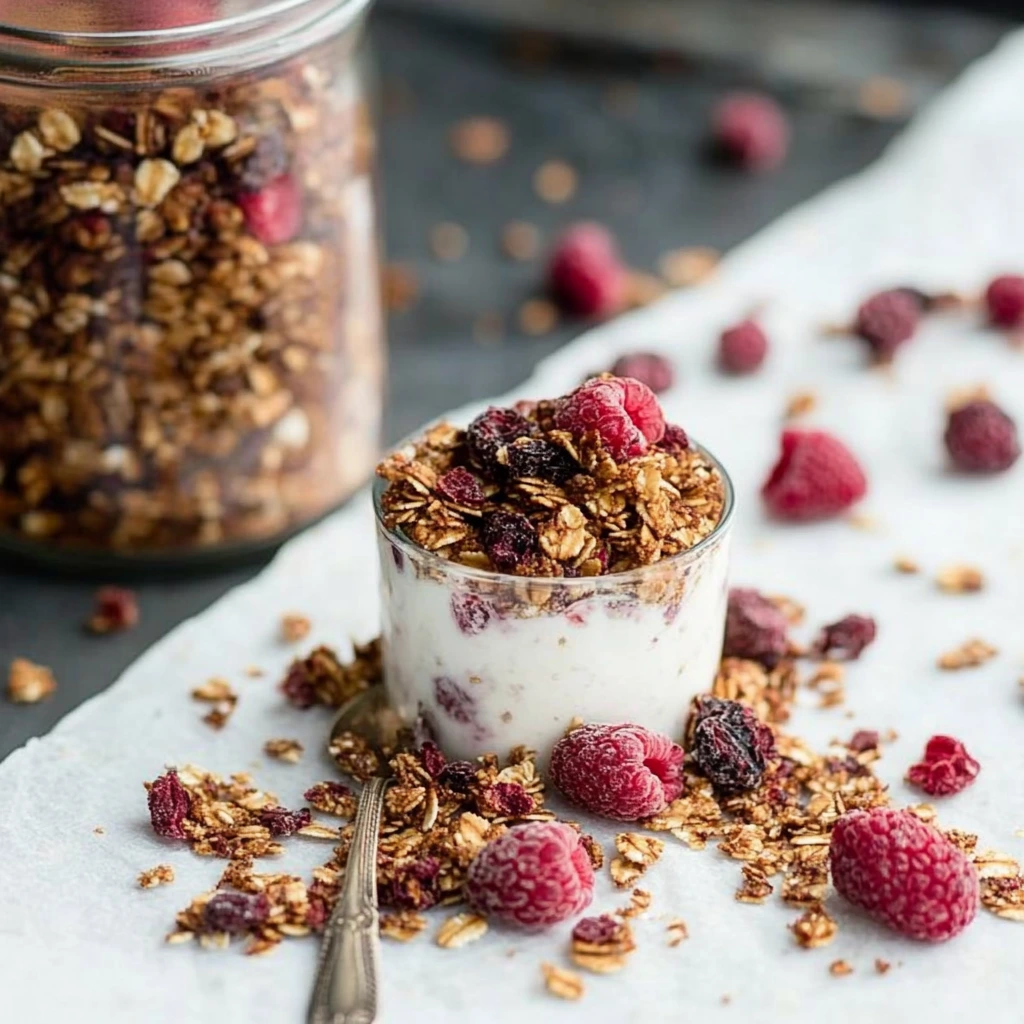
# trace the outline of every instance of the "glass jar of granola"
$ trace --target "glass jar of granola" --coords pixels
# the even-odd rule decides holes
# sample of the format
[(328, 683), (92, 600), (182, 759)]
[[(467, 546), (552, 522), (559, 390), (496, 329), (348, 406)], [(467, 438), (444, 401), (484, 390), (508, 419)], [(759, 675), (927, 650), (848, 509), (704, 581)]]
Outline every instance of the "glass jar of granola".
[(44, 4), (13, 0), (0, 9), (0, 391), (0, 541), (30, 550), (171, 558), (271, 543), (345, 500), (371, 471), (378, 447), (384, 364), (373, 166), (374, 139), (361, 58), (362, 21), (370, 0), (164, 0), (154, 4), (84, 0), (61, 4), (59, 28)]

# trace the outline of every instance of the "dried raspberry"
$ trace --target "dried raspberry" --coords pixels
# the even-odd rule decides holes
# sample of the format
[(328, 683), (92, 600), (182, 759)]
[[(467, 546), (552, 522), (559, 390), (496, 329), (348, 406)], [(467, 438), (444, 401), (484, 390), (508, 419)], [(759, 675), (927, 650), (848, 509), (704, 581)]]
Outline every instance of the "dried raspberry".
[(444, 712), (456, 722), (466, 725), (471, 724), (474, 720), (476, 712), (475, 701), (471, 694), (448, 676), (434, 677), (434, 693), (437, 704)]
[(1019, 327), (1024, 321), (1024, 276), (1014, 275), (1005, 275), (995, 278), (989, 285), (984, 296), (990, 321), (993, 325), (1005, 328)]
[(768, 96), (751, 93), (733, 93), (722, 99), (715, 108), (712, 118), (712, 137), (718, 152), (745, 170), (764, 171), (774, 169), (782, 163), (788, 151), (790, 130), (785, 114), (775, 101)]
[(536, 529), (527, 517), (520, 513), (499, 511), (489, 514), (484, 518), (482, 530), (482, 540), (488, 556), (495, 567), (502, 572), (512, 572), (532, 559), (536, 551), (537, 539)]
[(484, 792), (484, 802), (498, 815), (506, 817), (519, 818), (531, 813), (535, 810), (535, 801), (522, 785), (517, 783), (500, 782), (492, 785)]
[(311, 814), (309, 808), (303, 808), (297, 811), (292, 811), (279, 806), (261, 808), (258, 815), (259, 823), (268, 829), (273, 836), (289, 836), (311, 823)]
[(306, 925), (315, 932), (319, 932), (323, 930), (329, 915), (328, 907), (324, 899), (320, 896), (310, 895), (306, 915)]
[(945, 435), (945, 444), (955, 466), (961, 470), (980, 473), (995, 473), (1005, 471), (1016, 462), (1021, 452), (1015, 422), (994, 403), (988, 400), (975, 400), (950, 412)]
[(623, 922), (609, 914), (603, 914), (599, 916), (585, 917), (579, 920), (572, 930), (572, 939), (577, 942), (600, 945), (608, 944), (617, 940), (622, 932)]
[(617, 377), (628, 377), (639, 381), (644, 384), (656, 395), (669, 390), (674, 384), (675, 374), (672, 362), (661, 354), (650, 352), (637, 352), (619, 357), (613, 365), (610, 372)]
[(225, 932), (229, 934), (240, 934), (262, 925), (269, 918), (270, 906), (267, 896), (263, 893), (254, 894), (221, 891), (214, 894), (206, 904), (203, 913), (203, 929), (209, 932)]
[(437, 779), (446, 767), (447, 762), (445, 756), (434, 742), (429, 740), (422, 743), (420, 750), (420, 757), (424, 767), (431, 777)]
[(525, 928), (535, 930), (551, 926), (579, 913), (589, 905), (593, 896), (594, 874), (586, 849), (579, 834), (566, 824), (548, 821), (523, 824), (512, 827), (485, 846), (470, 865), (466, 882), (466, 897), (479, 912)]
[(476, 766), (468, 761), (452, 761), (447, 763), (437, 777), (438, 782), (456, 792), (464, 793), (469, 791), (476, 780)]
[(664, 417), (656, 397), (646, 385), (629, 378), (594, 378), (584, 383), (562, 401), (555, 415), (555, 427), (568, 431), (578, 440), (589, 431), (596, 431), (609, 454), (618, 462), (644, 454), (649, 444), (660, 441), (665, 431)]
[(187, 839), (182, 824), (189, 815), (191, 807), (190, 796), (180, 780), (176, 771), (172, 769), (152, 782), (148, 792), (148, 804), (152, 827), (158, 835), (169, 838)]
[(830, 860), (833, 882), (838, 892), (877, 920), (905, 936), (919, 940), (936, 942), (948, 940), (964, 929), (975, 916), (979, 899), (979, 885), (976, 870), (968, 857), (939, 832), (908, 811), (876, 807), (870, 811), (856, 810), (843, 815), (836, 824), (831, 837)]
[(686, 431), (680, 426), (673, 424), (667, 424), (664, 435), (658, 443), (659, 448), (673, 455), (678, 455), (687, 450), (690, 444)]
[(490, 621), (492, 613), (490, 605), (476, 594), (456, 592), (452, 595), (450, 605), (453, 616), (460, 630), (467, 635), (475, 635), (483, 631)]
[(435, 489), (441, 497), (458, 505), (473, 509), (481, 508), (485, 501), (485, 494), (479, 481), (466, 469), (462, 467), (455, 467), (442, 475), (438, 480)]
[(815, 651), (821, 656), (835, 659), (838, 655), (841, 660), (856, 660), (867, 646), (875, 640), (877, 631), (875, 620), (870, 617), (851, 614), (834, 623), (824, 627), (815, 644)]
[(668, 738), (637, 725), (619, 725), (588, 725), (573, 730), (555, 744), (551, 756), (549, 771), (552, 780), (569, 800), (594, 813), (618, 820), (632, 821), (658, 813), (683, 791), (682, 767), (685, 752)]
[(619, 256), (614, 238), (604, 227), (595, 223), (583, 222), (568, 229), (557, 242), (551, 257), (548, 272), (549, 287), (552, 294), (564, 308), (573, 313), (588, 317), (607, 317), (619, 311), (625, 303), (627, 275)]
[(880, 737), (878, 731), (874, 730), (858, 730), (853, 735), (846, 745), (852, 752), (861, 753), (871, 750), (878, 749), (880, 745)]
[(263, 245), (276, 245), (289, 242), (298, 234), (303, 222), (303, 204), (301, 188), (295, 179), (289, 174), (283, 174), (269, 182), (257, 191), (240, 193), (237, 201), (243, 212), (249, 230)]
[(330, 780), (315, 783), (302, 794), (304, 799), (316, 805), (323, 803), (336, 805), (347, 800), (353, 795), (350, 788), (342, 783)]
[(528, 436), (533, 432), (533, 425), (515, 409), (491, 407), (471, 421), (466, 433), (466, 442), (471, 462), (490, 476), (501, 478), (505, 468), (498, 462), (498, 451), (509, 445), (518, 438)]
[(727, 794), (756, 788), (760, 783), (767, 764), (775, 755), (774, 737), (770, 728), (758, 720), (750, 708), (736, 701), (707, 697), (700, 700), (697, 707), (690, 749), (690, 753), (699, 769), (718, 788)]
[(319, 703), (314, 682), (306, 662), (297, 658), (290, 666), (284, 679), (280, 685), (280, 689), (286, 698), (294, 707), (305, 710)]
[(846, 510), (867, 492), (867, 481), (857, 459), (842, 442), (826, 432), (789, 429), (783, 432), (781, 440), (781, 455), (762, 488), (762, 496), (771, 514), (784, 520), (803, 521), (831, 516)]
[(890, 361), (901, 345), (910, 340), (916, 331), (920, 320), (922, 308), (917, 298), (906, 289), (898, 288), (880, 292), (866, 299), (858, 309), (854, 325), (855, 332), (866, 341), (879, 361)]
[(136, 594), (129, 589), (112, 586), (105, 586), (97, 590), (94, 599), (94, 610), (87, 624), (92, 633), (104, 634), (132, 629), (139, 622), (139, 608)]
[(769, 344), (767, 336), (761, 326), (754, 319), (747, 319), (724, 331), (719, 338), (718, 361), (721, 370), (736, 375), (752, 373), (761, 367), (767, 355)]
[(773, 668), (788, 650), (788, 622), (783, 612), (757, 591), (749, 588), (733, 588), (729, 594), (723, 654), (728, 657), (744, 658), (760, 662), (769, 668)]
[(434, 906), (440, 897), (439, 877), (440, 865), (437, 859), (429, 856), (395, 868), (394, 876), (378, 885), (378, 894), (380, 902), (385, 905), (403, 909), (422, 910)]
[(527, 478), (535, 478), (561, 485), (582, 471), (580, 465), (563, 447), (550, 441), (537, 439), (521, 439), (507, 449), (507, 465), (509, 476), (514, 479)]
[(907, 774), (907, 781), (932, 796), (948, 796), (960, 792), (973, 782), (980, 770), (980, 763), (972, 757), (960, 741), (948, 736), (937, 735), (930, 738), (927, 742), (922, 761), (910, 767)]

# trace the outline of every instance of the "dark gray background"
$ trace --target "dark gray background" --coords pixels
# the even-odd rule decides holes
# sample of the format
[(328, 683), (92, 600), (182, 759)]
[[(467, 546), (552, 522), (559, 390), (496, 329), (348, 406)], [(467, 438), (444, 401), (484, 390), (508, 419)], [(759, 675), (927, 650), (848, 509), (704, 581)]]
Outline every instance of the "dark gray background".
[[(733, 69), (653, 60), (630, 54), (562, 52), (540, 66), (517, 59), (508, 38), (384, 10), (374, 16), (373, 35), (384, 88), (383, 160), (389, 257), (415, 266), (422, 294), (414, 308), (391, 318), (391, 394), (387, 436), (392, 441), (444, 409), (509, 388), (529, 374), (531, 366), (581, 330), (581, 324), (565, 324), (542, 339), (522, 337), (514, 319), (521, 302), (537, 292), (543, 265), (509, 263), (498, 250), (500, 230), (512, 218), (533, 222), (549, 238), (561, 225), (584, 216), (604, 221), (615, 231), (631, 265), (652, 270), (661, 252), (689, 244), (729, 249), (796, 203), (872, 161), (900, 126), (858, 117), (812, 90), (775, 85), (774, 90), (793, 118), (795, 140), (791, 157), (781, 172), (762, 178), (726, 172), (705, 160), (702, 146), (708, 109), (723, 89), (747, 82)], [(118, 580), (62, 576), (16, 565), (0, 566), (0, 672), (18, 655), (52, 666), (60, 683), (56, 696), (37, 706), (14, 706), (0, 699), (0, 756), (51, 727), (66, 712), (107, 685), (152, 642), (259, 569), (259, 561), (203, 576), (151, 577), (130, 583), (139, 593), (143, 622), (128, 634), (97, 638), (82, 631), (96, 584)], [(501, 165), (485, 168), (464, 166), (451, 156), (446, 131), (461, 116), (492, 114), (508, 123), (514, 144)], [(946, 33), (932, 23), (936, 68), (946, 78), (996, 40), (999, 27), (979, 19), (968, 27), (960, 16)], [(566, 159), (580, 174), (580, 189), (569, 203), (551, 207), (537, 198), (530, 182), (537, 165), (550, 158)], [(428, 231), (443, 219), (462, 224), (470, 234), (469, 252), (459, 263), (441, 264), (430, 255)], [(500, 344), (486, 347), (473, 340), (471, 326), (477, 315), (503, 313), (509, 329)], [(625, 85), (635, 90), (635, 104), (626, 112), (609, 112), (609, 89)], [(909, 35), (914, 23), (922, 14), (907, 11)]]

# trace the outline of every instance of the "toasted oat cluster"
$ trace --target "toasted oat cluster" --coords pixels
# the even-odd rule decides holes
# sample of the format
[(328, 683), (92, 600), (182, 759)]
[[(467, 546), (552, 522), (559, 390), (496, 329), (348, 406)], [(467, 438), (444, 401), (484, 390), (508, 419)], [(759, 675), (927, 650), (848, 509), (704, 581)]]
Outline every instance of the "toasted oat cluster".
[(443, 423), (428, 430), (411, 449), (392, 453), (376, 470), (388, 484), (382, 500), (386, 525), (421, 547), (466, 566), (534, 577), (594, 576), (627, 571), (682, 553), (712, 534), (721, 519), (726, 495), (719, 471), (701, 451), (688, 445), (682, 431), (670, 426), (661, 440), (645, 447), (644, 453), (616, 461), (596, 429), (576, 435), (555, 426), (560, 406), (551, 400), (517, 410), (489, 410), (465, 430)]

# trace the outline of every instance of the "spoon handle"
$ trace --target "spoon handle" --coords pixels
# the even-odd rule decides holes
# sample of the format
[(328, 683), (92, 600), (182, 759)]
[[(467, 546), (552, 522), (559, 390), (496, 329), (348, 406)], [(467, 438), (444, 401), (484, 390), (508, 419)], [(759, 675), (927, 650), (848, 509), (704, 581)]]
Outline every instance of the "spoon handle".
[(375, 777), (365, 785), (358, 807), (342, 892), (326, 927), (319, 955), (316, 979), (307, 1017), (308, 1024), (373, 1024), (377, 1017), (379, 962), (378, 906), (376, 884), (377, 847), (384, 797), (389, 780)]

